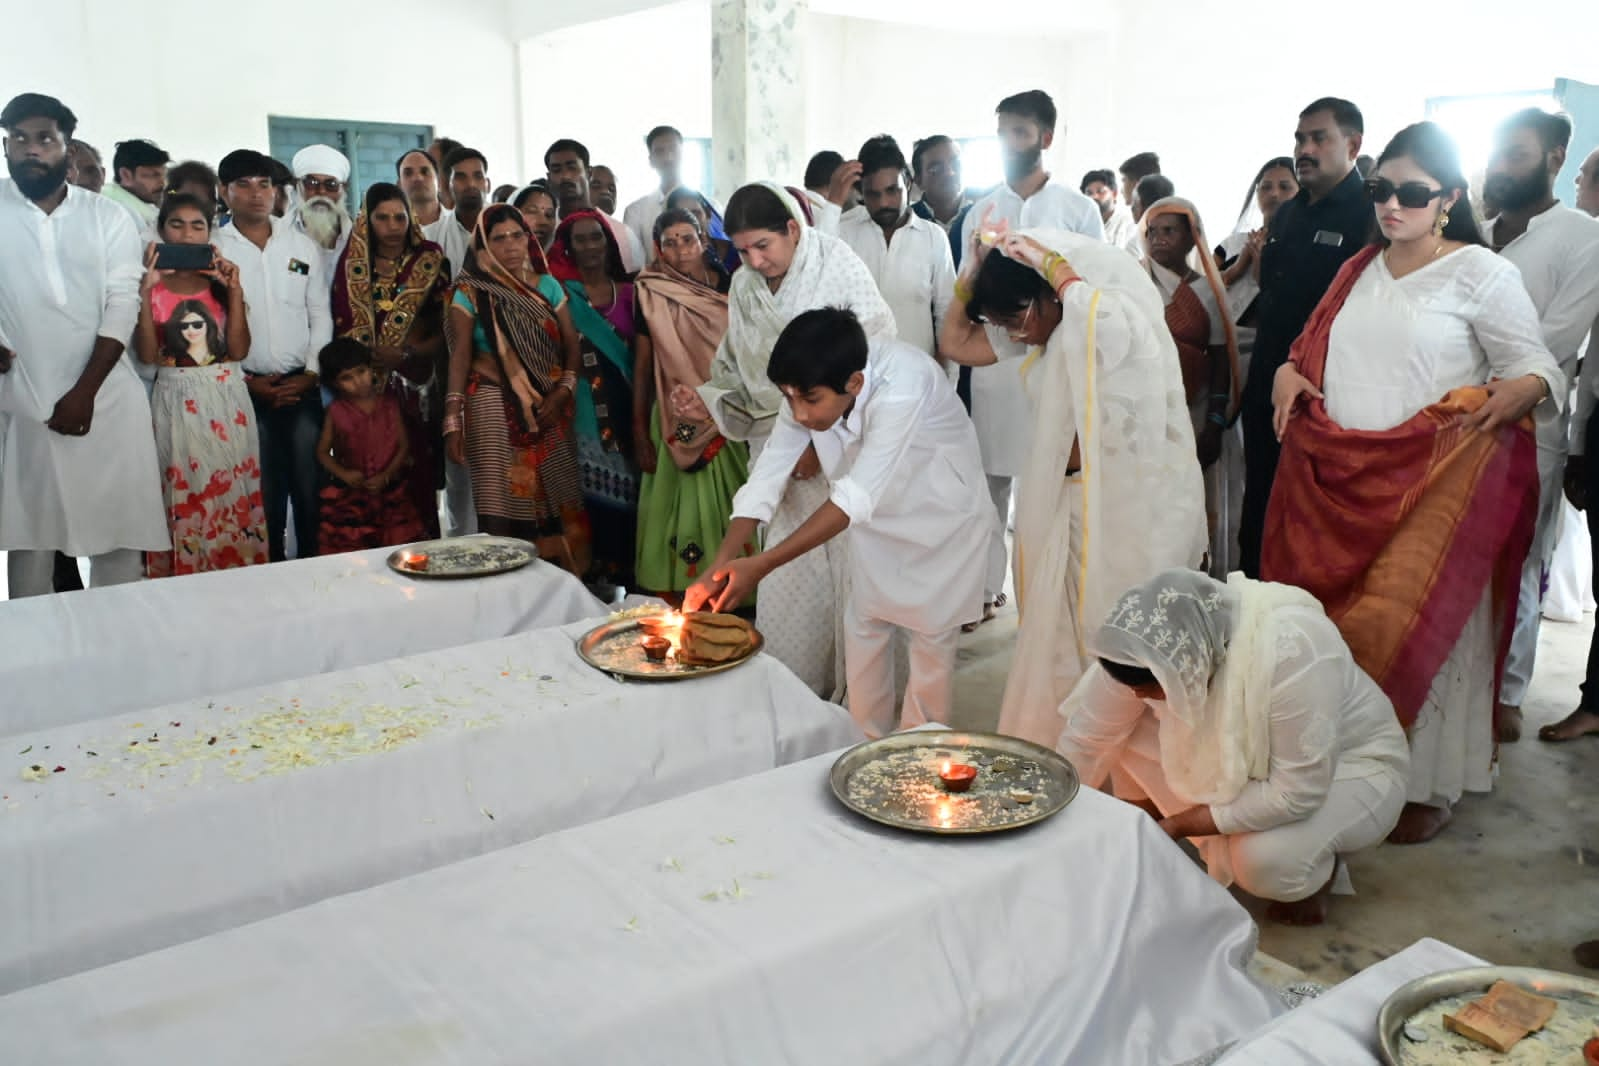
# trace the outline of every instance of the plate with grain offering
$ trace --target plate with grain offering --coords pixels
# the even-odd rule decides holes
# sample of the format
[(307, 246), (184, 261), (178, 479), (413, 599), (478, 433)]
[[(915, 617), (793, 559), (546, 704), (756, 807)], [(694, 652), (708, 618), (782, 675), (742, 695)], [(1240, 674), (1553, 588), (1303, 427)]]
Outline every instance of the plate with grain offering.
[(392, 570), (411, 577), (448, 579), (486, 576), (520, 569), (539, 558), (534, 545), (522, 539), (493, 536), (470, 536), (419, 542), (402, 546), (389, 554), (386, 561)]

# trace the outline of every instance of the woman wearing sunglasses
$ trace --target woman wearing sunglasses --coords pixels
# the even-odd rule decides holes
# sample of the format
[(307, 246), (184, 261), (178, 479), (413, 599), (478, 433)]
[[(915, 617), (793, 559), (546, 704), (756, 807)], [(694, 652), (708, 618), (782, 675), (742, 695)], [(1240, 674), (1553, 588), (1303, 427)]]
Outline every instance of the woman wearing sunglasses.
[(1541, 403), (1559, 404), (1567, 386), (1543, 342), (1537, 315), (1515, 267), (1483, 246), (1456, 149), (1438, 126), (1422, 122), (1404, 130), (1387, 146), (1367, 184), (1377, 231), (1372, 243), (1344, 266), (1274, 380), (1275, 429), (1284, 446), (1266, 523), (1262, 577), (1304, 587), (1323, 603), (1362, 666), (1387, 693), (1409, 738), (1412, 764), (1406, 809), (1389, 840), (1417, 844), (1442, 830), (1462, 792), (1491, 789), (1494, 695), (1536, 511), (1537, 475), (1529, 414)]

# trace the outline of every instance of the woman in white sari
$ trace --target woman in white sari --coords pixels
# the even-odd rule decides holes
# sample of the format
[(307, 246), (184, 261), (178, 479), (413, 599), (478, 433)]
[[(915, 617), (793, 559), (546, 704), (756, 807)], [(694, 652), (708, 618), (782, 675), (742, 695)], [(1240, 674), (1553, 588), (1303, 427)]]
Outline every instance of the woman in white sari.
[(1126, 592), (1089, 644), (1099, 658), (1062, 709), (1066, 727), (1058, 746), (1093, 788), (1110, 778), (1117, 796), (1146, 807), (1173, 839), (1194, 839), (1214, 879), (1276, 902), (1272, 917), (1301, 925), (1323, 921), (1329, 892), (1349, 890), (1335, 881), (1341, 856), (1379, 843), (1396, 823), (1403, 807), (1409, 761), (1405, 738), (1381, 689), (1357, 666), (1346, 643), (1313, 596), (1292, 586), (1253, 581), (1234, 573), (1226, 584), (1196, 572), (1172, 569)]
[[(741, 187), (729, 201), (724, 224), (744, 265), (734, 275), (729, 297), (729, 327), (712, 364), (710, 380), (698, 389), (698, 396), (724, 436), (750, 444), (752, 466), (770, 433), (784, 398), (766, 375), (772, 348), (789, 321), (807, 310), (837, 306), (853, 311), (869, 338), (895, 336), (893, 315), (864, 264), (844, 242), (806, 226), (801, 209), (785, 189), (769, 182)], [(823, 697), (840, 698), (843, 688), (843, 641), (840, 633), (848, 572), (845, 543), (839, 538), (775, 571), (759, 585), (758, 616), (767, 649)], [(780, 543), (829, 498), (829, 488), (813, 449), (808, 451), (795, 468), (790, 486), (766, 531), (767, 547)], [(682, 386), (673, 392), (680, 405), (694, 401)]]
[(1036, 414), (1018, 502), (1014, 574), (1022, 622), (1000, 714), (999, 731), (1054, 747), (1062, 729), (1058, 709), (1088, 665), (1085, 637), (1095, 631), (1120, 593), (1170, 566), (1198, 566), (1206, 546), (1204, 490), (1175, 347), (1165, 326), (1162, 298), (1138, 260), (1096, 238), (1045, 229), (1008, 233), (984, 219), (975, 230), (989, 242), (1000, 242), (1002, 256), (974, 249), (965, 258), (957, 293), (940, 335), (940, 350), (958, 362), (984, 366), (996, 361), (982, 324), (993, 324), (1034, 348), (1026, 359), (1016, 361)]

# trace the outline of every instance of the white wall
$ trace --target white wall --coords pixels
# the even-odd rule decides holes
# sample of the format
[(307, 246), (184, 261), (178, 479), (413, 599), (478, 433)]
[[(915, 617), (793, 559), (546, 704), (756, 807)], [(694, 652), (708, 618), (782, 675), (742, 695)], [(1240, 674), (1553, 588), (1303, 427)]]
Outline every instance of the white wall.
[(427, 124), (508, 164), (517, 154), (515, 67), (503, 0), (388, 0), (380, 11), (357, 0), (287, 0), (249, 7), (204, 0), (168, 0), (156, 5), (98, 0), (0, 0), (0, 22), (9, 28), (0, 47), (0, 99), (31, 90), (58, 96), (79, 116), (79, 136), (100, 148), (109, 168), (113, 142), (136, 137), (152, 138), (177, 160), (197, 158), (212, 164), (236, 147), (268, 148), (268, 115)]

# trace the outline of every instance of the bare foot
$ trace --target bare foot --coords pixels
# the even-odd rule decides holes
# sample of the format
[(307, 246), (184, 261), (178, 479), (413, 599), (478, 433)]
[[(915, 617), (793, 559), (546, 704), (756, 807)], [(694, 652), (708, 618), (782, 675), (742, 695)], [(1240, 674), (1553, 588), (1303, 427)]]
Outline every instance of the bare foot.
[(1539, 739), (1546, 742), (1566, 742), (1586, 736), (1599, 734), (1599, 714), (1579, 707), (1558, 723), (1542, 727), (1539, 731)]
[(1574, 947), (1572, 952), (1574, 960), (1581, 966), (1591, 969), (1599, 969), (1599, 940), (1592, 940), (1578, 944)]
[(1318, 926), (1325, 922), (1330, 904), (1332, 890), (1338, 867), (1335, 862), (1333, 874), (1323, 886), (1310, 896), (1298, 901), (1274, 901), (1266, 908), (1266, 918), (1280, 924), (1305, 927)]
[(995, 603), (988, 602), (983, 605), (983, 611), (980, 620), (963, 624), (960, 628), (962, 632), (968, 634), (976, 632), (980, 626), (996, 618)]
[(1511, 706), (1501, 703), (1496, 705), (1495, 719), (1497, 740), (1501, 743), (1514, 743), (1519, 741), (1522, 731), (1522, 709), (1518, 706)]
[(1423, 843), (1432, 839), (1452, 820), (1452, 810), (1447, 807), (1436, 807), (1418, 803), (1407, 803), (1394, 830), (1387, 837), (1388, 842), (1399, 845)]

